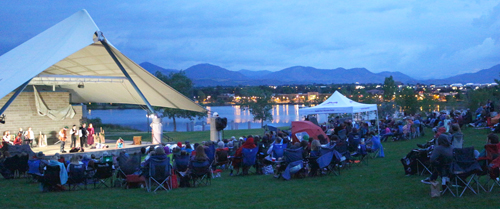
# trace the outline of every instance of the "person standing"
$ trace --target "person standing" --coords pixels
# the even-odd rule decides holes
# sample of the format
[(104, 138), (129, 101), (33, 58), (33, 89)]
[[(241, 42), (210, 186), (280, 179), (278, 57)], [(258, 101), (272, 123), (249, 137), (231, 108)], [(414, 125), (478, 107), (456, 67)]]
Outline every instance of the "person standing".
[(29, 144), (31, 148), (32, 146), (33, 148), (33, 144), (32, 144), (35, 138), (34, 132), (33, 132), (31, 127), (29, 127), (27, 131), (26, 131), (24, 135), (25, 135), (25, 140), (26, 144)]
[(25, 136), (22, 128), (19, 128), (19, 130), (16, 136), (22, 136), (20, 137), (21, 139), (21, 144), (20, 144), (21, 146), (23, 142), (24, 144), (25, 139)]
[(87, 142), (87, 140), (88, 132), (86, 128), (86, 124), (84, 123), (83, 123), (79, 130), (80, 142), (80, 146), (82, 153), (83, 151), (83, 146), (88, 147)]
[(67, 137), (67, 129), (68, 127), (67, 126), (65, 127), (59, 131), (59, 139), (61, 144), (60, 147), (60, 152), (62, 153), (66, 153), (66, 151), (64, 151), (65, 144)]
[(89, 123), (89, 127), (87, 128), (88, 134), (88, 136), (87, 141), (89, 146), (92, 146), (94, 143), (94, 137), (95, 131), (93, 127), (92, 123)]
[(77, 137), (76, 139), (78, 132), (76, 126), (77, 125), (73, 125), (72, 129), (70, 131), (71, 140), (71, 144), (70, 145), (71, 149), (76, 147), (76, 141)]

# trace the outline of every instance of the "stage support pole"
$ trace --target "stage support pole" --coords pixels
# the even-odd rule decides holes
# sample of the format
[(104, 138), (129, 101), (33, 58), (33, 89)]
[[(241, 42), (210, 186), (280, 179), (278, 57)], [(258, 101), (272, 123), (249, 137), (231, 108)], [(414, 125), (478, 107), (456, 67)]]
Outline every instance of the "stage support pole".
[(30, 79), (24, 83), (20, 86), (18, 88), (14, 94), (11, 97), (3, 106), (0, 110), (0, 117), (10, 105), (17, 97), (27, 86), (32, 79)]
[(145, 97), (138, 87), (132, 79), (128, 73), (124, 68), (120, 62), (111, 49), (109, 45), (105, 39), (104, 39), (100, 41), (119, 68), (139, 95), (149, 110), (149, 114), (154, 114), (155, 112), (152, 107), (151, 105)]

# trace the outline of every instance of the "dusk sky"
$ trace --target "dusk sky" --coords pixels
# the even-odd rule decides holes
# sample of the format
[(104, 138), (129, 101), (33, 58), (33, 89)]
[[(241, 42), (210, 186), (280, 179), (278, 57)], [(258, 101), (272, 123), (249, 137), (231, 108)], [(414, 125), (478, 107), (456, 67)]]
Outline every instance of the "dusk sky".
[(266, 70), (275, 71), (298, 65), (324, 69), (364, 67), (373, 72), (390, 71), (399, 71), (415, 78), (443, 78), (466, 72), (473, 72), (500, 64), (500, 0), (433, 0), (403, 1), (399, 0), (329, 1), (240, 1), (236, 0), (220, 1), (164, 1), (25, 1), (0, 1), (0, 55), (5, 53), (76, 12), (85, 8), (109, 41), (122, 52), (137, 63), (148, 62), (170, 69), (185, 69), (195, 64), (208, 63), (220, 66), (230, 70)]

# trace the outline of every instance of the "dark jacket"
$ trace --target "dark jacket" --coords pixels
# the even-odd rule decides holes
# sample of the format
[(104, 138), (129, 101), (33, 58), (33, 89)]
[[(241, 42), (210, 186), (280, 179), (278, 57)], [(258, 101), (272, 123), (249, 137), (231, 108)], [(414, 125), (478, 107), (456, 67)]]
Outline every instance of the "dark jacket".
[(435, 163), (445, 165), (445, 164), (449, 164), (452, 162), (453, 156), (453, 149), (451, 146), (450, 140), (448, 139), (448, 135), (444, 134), (441, 134), (438, 139), (438, 146), (436, 146), (432, 152), (430, 159), (431, 163)]

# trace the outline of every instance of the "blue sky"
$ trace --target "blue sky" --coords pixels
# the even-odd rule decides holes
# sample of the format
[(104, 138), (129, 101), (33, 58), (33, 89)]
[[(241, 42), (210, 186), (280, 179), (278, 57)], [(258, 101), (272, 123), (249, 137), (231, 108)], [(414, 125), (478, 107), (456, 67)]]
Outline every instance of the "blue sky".
[(274, 71), (297, 65), (326, 69), (364, 67), (373, 72), (390, 71), (399, 71), (416, 78), (443, 78), (462, 73), (473, 72), (500, 64), (500, 0), (430, 0), (408, 1), (395, 0), (311, 1), (240, 1), (236, 0), (220, 1), (178, 1), (174, 0), (144, 1), (30, 1), (0, 1), (0, 55), (6, 52), (76, 12), (81, 9), (86, 9), (109, 40), (121, 51), (138, 63), (148, 61), (165, 68), (184, 69), (198, 63), (210, 63), (232, 70), (269, 70)]

